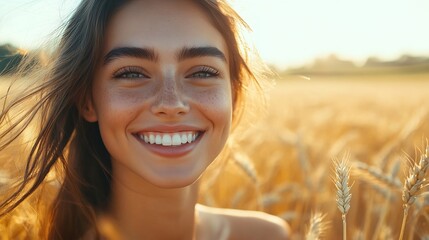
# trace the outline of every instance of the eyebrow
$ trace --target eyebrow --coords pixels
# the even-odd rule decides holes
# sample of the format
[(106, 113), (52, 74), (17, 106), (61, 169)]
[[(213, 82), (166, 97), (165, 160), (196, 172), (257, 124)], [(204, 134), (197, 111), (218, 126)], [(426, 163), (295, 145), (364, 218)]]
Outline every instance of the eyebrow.
[(157, 61), (158, 57), (153, 49), (146, 48), (130, 47), (121, 47), (113, 49), (106, 54), (104, 58), (104, 65), (108, 64), (108, 63), (117, 58), (124, 57), (134, 57), (139, 58), (146, 59), (150, 61)]
[(189, 47), (184, 47), (179, 51), (177, 55), (177, 59), (180, 61), (190, 58), (203, 57), (216, 57), (221, 59), (221, 60), (226, 62), (226, 58), (224, 53), (222, 51), (215, 47), (193, 47), (187, 48)]
[[(153, 49), (148, 48), (130, 47), (118, 47), (120, 48), (115, 48), (110, 51), (105, 55), (103, 64), (105, 65), (117, 58), (126, 57), (133, 57), (145, 59), (156, 62), (158, 60), (158, 56)], [(176, 54), (178, 61), (182, 61), (186, 59), (194, 58), (199, 57), (216, 57), (220, 59), (226, 63), (226, 58), (224, 53), (216, 47), (184, 47)]]

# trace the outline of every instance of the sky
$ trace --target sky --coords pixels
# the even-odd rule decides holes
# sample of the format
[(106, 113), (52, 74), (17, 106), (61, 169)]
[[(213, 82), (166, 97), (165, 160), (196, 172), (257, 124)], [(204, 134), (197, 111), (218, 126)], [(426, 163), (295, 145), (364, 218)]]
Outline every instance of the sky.
[[(251, 39), (263, 59), (267, 62), (281, 68), (298, 66), (309, 63), (315, 58), (324, 57), (333, 54), (345, 59), (353, 60), (358, 63), (363, 63), (370, 55), (386, 60), (391, 60), (403, 54), (408, 54), (429, 56), (429, 0), (263, 0), (230, 0), (231, 4), (252, 28)], [(0, 0), (0, 44), (11, 43), (21, 48), (28, 49), (34, 48), (51, 38), (53, 32), (60, 24), (66, 20), (72, 10), (76, 7), (81, 0)]]

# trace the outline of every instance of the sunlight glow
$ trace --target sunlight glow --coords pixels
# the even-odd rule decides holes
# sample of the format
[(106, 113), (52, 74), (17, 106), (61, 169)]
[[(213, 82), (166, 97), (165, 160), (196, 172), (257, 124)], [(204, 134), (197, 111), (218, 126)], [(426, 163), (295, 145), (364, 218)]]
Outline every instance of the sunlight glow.
[[(321, 1), (313, 0), (269, 0), (265, 1), (255, 0), (230, 0), (233, 6), (249, 24), (253, 30), (253, 40), (261, 55), (269, 63), (282, 67), (299, 65), (310, 62), (314, 58), (335, 54), (344, 58), (362, 62), (369, 56), (376, 56), (383, 59), (393, 59), (402, 54), (429, 55), (429, 32), (426, 28), (429, 24), (429, 1), (423, 0), (356, 0), (352, 1), (326, 0)], [(32, 48), (46, 41), (52, 33), (67, 17), (80, 0), (0, 0), (0, 44), (9, 42), (23, 48)]]
[(250, 0), (233, 0), (233, 5), (254, 30), (254, 41), (262, 57), (268, 61), (277, 65), (293, 65), (305, 63), (316, 57), (326, 56), (333, 53), (339, 56), (363, 62), (368, 56), (376, 56), (387, 59), (395, 58), (404, 53), (419, 55), (429, 55), (429, 32), (426, 28), (429, 24), (429, 1), (417, 0), (379, 0), (375, 1), (367, 0), (351, 1), (329, 0), (318, 1), (314, 0), (272, 0), (268, 1)]

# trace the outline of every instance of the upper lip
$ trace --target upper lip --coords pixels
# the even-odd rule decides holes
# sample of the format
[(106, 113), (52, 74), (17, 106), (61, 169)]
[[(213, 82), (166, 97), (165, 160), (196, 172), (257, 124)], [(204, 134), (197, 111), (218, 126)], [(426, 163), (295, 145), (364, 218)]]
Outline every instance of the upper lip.
[(151, 132), (170, 133), (178, 132), (193, 131), (205, 131), (203, 128), (189, 125), (153, 125), (155, 126), (151, 126), (143, 128), (136, 132), (134, 132), (138, 134), (140, 133)]

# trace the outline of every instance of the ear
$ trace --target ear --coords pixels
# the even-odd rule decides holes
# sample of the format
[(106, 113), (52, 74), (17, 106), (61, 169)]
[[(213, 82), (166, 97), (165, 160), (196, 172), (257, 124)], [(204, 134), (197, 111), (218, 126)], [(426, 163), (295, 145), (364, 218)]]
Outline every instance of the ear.
[(83, 105), (84, 106), (81, 106), (79, 110), (84, 119), (89, 122), (97, 122), (98, 120), (97, 114), (95, 110), (93, 102), (91, 98), (92, 97), (87, 97)]

